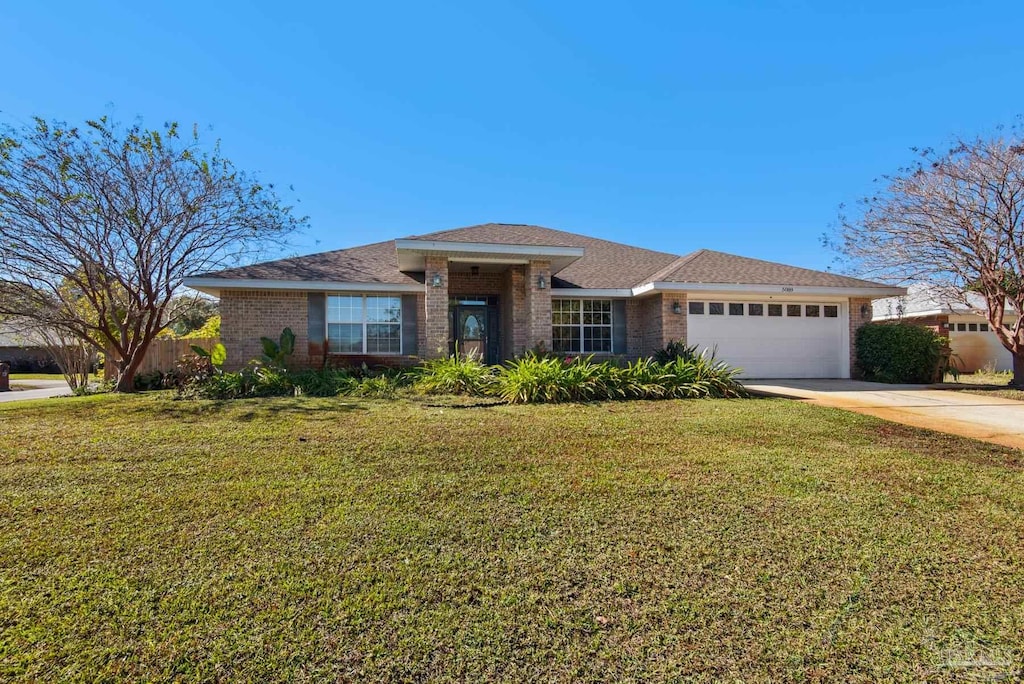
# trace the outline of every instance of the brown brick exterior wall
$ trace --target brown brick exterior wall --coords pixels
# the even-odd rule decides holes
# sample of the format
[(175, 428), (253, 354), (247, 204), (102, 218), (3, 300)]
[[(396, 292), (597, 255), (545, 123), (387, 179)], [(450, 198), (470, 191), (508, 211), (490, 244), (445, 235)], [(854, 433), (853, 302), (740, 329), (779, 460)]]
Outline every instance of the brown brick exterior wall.
[(229, 290), (222, 292), (220, 300), (220, 311), (222, 318), (222, 340), (227, 352), (226, 369), (236, 370), (245, 366), (249, 361), (260, 357), (262, 353), (261, 336), (277, 340), (284, 328), (290, 327), (296, 336), (295, 351), (289, 364), (299, 368), (308, 365), (308, 337), (307, 296), (306, 292), (257, 290)]
[[(855, 339), (857, 330), (862, 326), (870, 322), (872, 317), (871, 304), (871, 300), (866, 298), (850, 298), (849, 303), (849, 338), (850, 360), (851, 378), (858, 378), (862, 377), (860, 372), (856, 365), (856, 352)], [(867, 314), (862, 316), (861, 309), (865, 304), (867, 307)]]
[[(642, 356), (649, 356), (665, 346), (671, 341), (679, 340), (685, 343), (687, 338), (687, 299), (685, 293), (671, 294), (658, 293), (640, 300), (639, 304), (640, 314), (639, 334), (641, 342), (640, 347)], [(678, 302), (681, 313), (675, 313), (673, 307)]]
[[(529, 262), (525, 270), (525, 284), (528, 334), (527, 343), (527, 349), (539, 348), (548, 351), (552, 349), (552, 316), (551, 293), (551, 275), (550, 262), (545, 260), (537, 260)], [(545, 286), (542, 290), (539, 285), (541, 279), (545, 281)]]
[(642, 300), (632, 298), (625, 301), (627, 346), (625, 350), (617, 350), (630, 358), (641, 358), (644, 354), (643, 313)]
[(483, 272), (476, 275), (463, 271), (449, 271), (449, 295), (505, 295), (506, 275), (502, 272)]
[[(425, 291), (424, 314), (422, 321), (425, 339), (424, 344), (420, 351), (420, 356), (424, 358), (442, 358), (448, 356), (450, 345), (449, 300), (449, 278), (448, 261), (446, 257), (429, 256), (425, 257)], [(441, 274), (442, 282), (441, 287), (433, 287), (434, 274)]]
[(524, 266), (512, 266), (508, 272), (508, 276), (510, 299), (510, 312), (511, 348), (510, 353), (505, 354), (509, 357), (522, 355), (532, 347), (529, 343), (530, 333), (526, 293), (526, 270)]

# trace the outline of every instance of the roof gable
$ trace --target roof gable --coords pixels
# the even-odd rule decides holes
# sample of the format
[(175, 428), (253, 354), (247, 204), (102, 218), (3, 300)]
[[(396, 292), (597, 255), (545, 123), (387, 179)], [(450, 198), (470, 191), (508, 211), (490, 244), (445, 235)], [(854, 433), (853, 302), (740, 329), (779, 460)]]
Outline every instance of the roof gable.
[(539, 226), (520, 224), (489, 223), (409, 237), (409, 239), (567, 247), (584, 247), (584, 256), (554, 275), (553, 286), (567, 288), (620, 289), (629, 288), (649, 280), (649, 276), (677, 259), (676, 255), (632, 246), (574, 233)]
[(666, 269), (654, 275), (650, 280), (658, 282), (764, 285), (787, 285), (807, 287), (863, 288), (867, 287), (890, 288), (883, 284), (828, 272), (803, 268), (710, 250), (703, 249), (679, 258)]

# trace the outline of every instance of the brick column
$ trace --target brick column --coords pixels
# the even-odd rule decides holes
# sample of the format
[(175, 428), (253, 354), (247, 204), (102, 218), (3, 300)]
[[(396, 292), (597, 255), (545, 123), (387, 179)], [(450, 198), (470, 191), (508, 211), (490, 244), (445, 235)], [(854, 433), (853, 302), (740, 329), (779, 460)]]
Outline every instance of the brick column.
[[(687, 334), (687, 298), (685, 293), (665, 293), (662, 297), (661, 313), (663, 322), (662, 327), (662, 339), (660, 347), (665, 347), (670, 341), (680, 341), (686, 344)], [(674, 312), (677, 304), (681, 312)]]
[(645, 355), (642, 301), (633, 297), (625, 302), (627, 333), (627, 345), (624, 354), (631, 359), (638, 359)]
[[(552, 345), (551, 272), (550, 261), (542, 260), (534, 260), (529, 262), (525, 270), (525, 280), (526, 304), (529, 335), (527, 342), (527, 349), (538, 347), (550, 352)], [(539, 285), (542, 278), (545, 286), (542, 290)]]
[(528, 341), (530, 337), (529, 314), (526, 301), (525, 282), (525, 267), (517, 265), (509, 267), (508, 274), (508, 296), (510, 300), (508, 329), (511, 335), (511, 343), (510, 356), (522, 356), (530, 347)]
[[(449, 319), (448, 261), (446, 257), (427, 256), (425, 260), (425, 293), (423, 326), (425, 330), (424, 346), (421, 350), (420, 356), (424, 358), (442, 358), (449, 355), (450, 324)], [(437, 288), (433, 284), (435, 274), (441, 275), (441, 285)]]
[[(849, 301), (849, 341), (851, 378), (860, 378), (861, 375), (856, 366), (856, 346), (855, 341), (857, 330), (864, 325), (870, 322), (872, 318), (872, 308), (870, 299), (862, 298), (851, 298)], [(861, 309), (865, 304), (867, 307), (867, 312), (866, 316), (862, 315)]]

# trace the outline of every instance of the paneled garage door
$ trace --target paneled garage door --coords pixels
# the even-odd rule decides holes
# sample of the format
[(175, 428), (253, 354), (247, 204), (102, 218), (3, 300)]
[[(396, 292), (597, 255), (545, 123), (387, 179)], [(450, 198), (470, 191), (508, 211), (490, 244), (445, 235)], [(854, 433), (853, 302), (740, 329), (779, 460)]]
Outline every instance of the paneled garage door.
[(848, 363), (844, 363), (847, 329), (847, 322), (838, 303), (793, 302), (777, 303), (738, 302), (709, 299), (688, 301), (687, 344), (716, 349), (718, 358), (743, 369), (740, 378), (829, 378), (848, 377)]

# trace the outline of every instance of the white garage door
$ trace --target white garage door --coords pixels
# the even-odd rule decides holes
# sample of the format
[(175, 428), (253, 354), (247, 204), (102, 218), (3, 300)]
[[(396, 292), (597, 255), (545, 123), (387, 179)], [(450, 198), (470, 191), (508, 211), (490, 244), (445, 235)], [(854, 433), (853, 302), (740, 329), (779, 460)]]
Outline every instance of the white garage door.
[(741, 378), (835, 378), (848, 376), (847, 364), (843, 363), (847, 326), (839, 304), (833, 303), (795, 302), (775, 303), (738, 302), (711, 298), (704, 300), (692, 300), (688, 302), (687, 344), (717, 350), (717, 358), (742, 369)]

